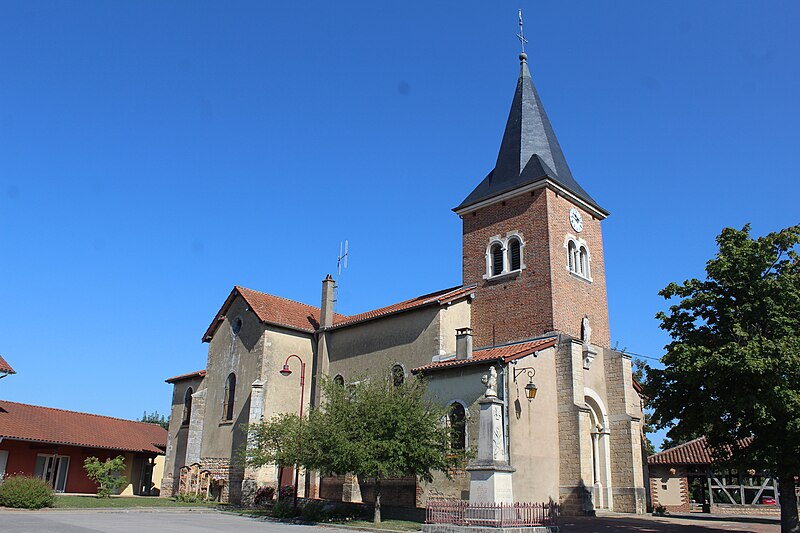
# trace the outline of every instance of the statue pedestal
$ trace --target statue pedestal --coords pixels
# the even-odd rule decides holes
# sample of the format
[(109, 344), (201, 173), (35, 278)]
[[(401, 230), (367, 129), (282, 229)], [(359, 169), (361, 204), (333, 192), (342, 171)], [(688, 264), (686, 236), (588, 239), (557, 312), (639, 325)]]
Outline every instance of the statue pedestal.
[(479, 400), (480, 410), (478, 451), (477, 458), (466, 469), (470, 475), (470, 503), (513, 503), (512, 476), (515, 469), (509, 465), (505, 450), (503, 410), (503, 402), (495, 396), (488, 396)]

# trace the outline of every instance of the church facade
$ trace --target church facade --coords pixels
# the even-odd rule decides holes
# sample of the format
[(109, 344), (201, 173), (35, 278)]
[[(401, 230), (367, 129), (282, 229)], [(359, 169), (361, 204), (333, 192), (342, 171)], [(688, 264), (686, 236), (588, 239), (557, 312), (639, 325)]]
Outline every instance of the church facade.
[[(468, 448), (477, 445), (479, 401), (486, 390), (480, 378), (496, 374), (504, 428), (503, 453), (514, 471), (508, 497), (518, 501), (558, 501), (566, 513), (584, 513), (599, 508), (640, 514), (645, 509), (641, 403), (632, 378), (630, 356), (611, 349), (601, 223), (609, 214), (574, 180), (534, 85), (524, 52), (514, 97), (494, 170), (453, 210), (463, 222), (462, 284), (353, 316), (334, 313), (334, 281), (329, 275), (323, 282), (319, 308), (242, 287), (234, 287), (202, 338), (209, 346), (206, 369), (166, 380), (173, 385), (173, 405), (162, 494), (203, 489), (224, 500), (247, 502), (259, 486), (292, 485), (292, 473), (274, 468), (244, 469), (234, 459), (246, 440), (240, 425), (300, 410), (300, 389), (304, 410), (317, 403), (316, 384), (323, 374), (343, 383), (391, 369), (389, 379), (402, 380), (418, 374), (427, 378), (429, 394), (449, 408), (448, 422), (456, 429), (453, 446)], [(468, 473), (456, 472), (450, 480), (442, 476), (426, 484), (411, 478), (384, 483), (384, 503), (419, 507), (432, 497), (470, 498)], [(323, 479), (301, 476), (300, 495), (350, 501), (371, 501), (371, 481), (348, 476)]]

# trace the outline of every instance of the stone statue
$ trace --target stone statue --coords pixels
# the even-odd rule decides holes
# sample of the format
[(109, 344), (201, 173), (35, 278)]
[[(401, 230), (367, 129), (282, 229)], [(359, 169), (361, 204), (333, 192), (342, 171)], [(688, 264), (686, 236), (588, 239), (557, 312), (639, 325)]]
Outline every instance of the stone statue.
[(484, 375), (481, 381), (486, 387), (485, 397), (497, 397), (497, 372), (494, 366), (491, 366), (489, 375)]
[(586, 344), (591, 344), (591, 329), (588, 317), (585, 316), (582, 320), (581, 333), (582, 337), (582, 341)]

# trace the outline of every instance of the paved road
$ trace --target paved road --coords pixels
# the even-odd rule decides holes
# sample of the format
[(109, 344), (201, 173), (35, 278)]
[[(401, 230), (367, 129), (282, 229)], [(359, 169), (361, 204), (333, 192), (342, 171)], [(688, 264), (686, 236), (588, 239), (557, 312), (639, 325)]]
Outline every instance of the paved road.
[(648, 515), (634, 517), (630, 515), (610, 515), (598, 517), (561, 517), (560, 522), (563, 533), (609, 533), (613, 532), (630, 533), (653, 533), (657, 532), (704, 533), (740, 532), (763, 533), (780, 533), (780, 524), (774, 520), (755, 517), (737, 520), (719, 519), (701, 515), (694, 517), (655, 517)]
[(79, 510), (71, 511), (45, 510), (43, 511), (0, 511), (0, 532), (19, 533), (143, 533), (176, 532), (198, 533), (234, 531), (244, 533), (256, 532), (261, 533), (313, 533), (338, 533), (342, 530), (330, 528), (314, 528), (270, 522), (251, 518), (214, 512), (168, 511), (105, 511)]
[[(107, 511), (77, 510), (73, 511), (53, 510), (38, 511), (0, 511), (0, 533), (141, 533), (174, 532), (200, 533), (232, 531), (246, 533), (353, 533), (353, 530), (292, 525), (272, 522), (210, 511), (132, 511), (121, 510)], [(775, 533), (781, 530), (776, 522), (764, 523), (757, 519), (750, 521), (731, 521), (676, 517), (659, 518), (647, 516), (613, 515), (593, 518), (562, 517), (561, 522), (563, 533), (657, 533), (661, 532), (712, 533), (730, 532)]]

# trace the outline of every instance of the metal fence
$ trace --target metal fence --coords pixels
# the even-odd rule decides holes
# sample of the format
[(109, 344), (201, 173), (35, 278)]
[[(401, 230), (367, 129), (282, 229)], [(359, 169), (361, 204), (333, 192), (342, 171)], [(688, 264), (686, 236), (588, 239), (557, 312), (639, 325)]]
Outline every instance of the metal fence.
[(426, 514), (426, 523), (433, 524), (452, 524), (466, 526), (501, 527), (548, 526), (556, 526), (558, 519), (558, 506), (555, 502), (543, 503), (473, 503), (461, 500), (430, 500), (427, 505)]

